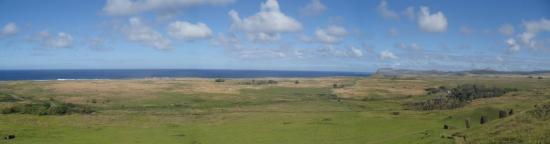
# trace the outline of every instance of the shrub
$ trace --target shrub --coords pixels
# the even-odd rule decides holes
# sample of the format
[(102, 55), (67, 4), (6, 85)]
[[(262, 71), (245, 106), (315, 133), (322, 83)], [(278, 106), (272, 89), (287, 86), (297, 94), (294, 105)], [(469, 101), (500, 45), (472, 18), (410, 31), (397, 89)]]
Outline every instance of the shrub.
[(344, 88), (344, 84), (335, 84), (337, 83), (333, 84), (333, 88)]
[(216, 81), (214, 82), (225, 82), (225, 79), (218, 78), (214, 80)]
[(511, 88), (505, 88), (487, 87), (482, 85), (468, 84), (463, 84), (465, 85), (460, 85), (455, 88), (449, 90), (449, 89), (443, 86), (436, 88), (429, 88), (425, 89), (428, 95), (433, 94), (438, 94), (443, 93), (444, 95), (437, 98), (427, 100), (418, 102), (406, 103), (405, 105), (416, 109), (423, 110), (448, 109), (452, 109), (461, 107), (465, 105), (469, 102), (476, 99), (485, 98), (496, 97), (501, 96), (509, 92), (513, 91), (517, 91), (517, 89)]
[(18, 100), (7, 94), (1, 93), (0, 94), (0, 102), (13, 102), (18, 101)]
[(27, 104), (21, 104), (6, 108), (2, 109), (2, 113), (5, 114), (11, 114), (15, 113), (26, 114), (47, 115), (62, 115), (75, 113), (88, 114), (94, 112), (92, 109), (84, 106), (68, 103), (63, 103), (52, 101), (41, 101), (43, 102), (38, 102)]
[(238, 84), (247, 85), (261, 85), (274, 84), (278, 84), (278, 81), (272, 80), (252, 80), (250, 81), (241, 82)]

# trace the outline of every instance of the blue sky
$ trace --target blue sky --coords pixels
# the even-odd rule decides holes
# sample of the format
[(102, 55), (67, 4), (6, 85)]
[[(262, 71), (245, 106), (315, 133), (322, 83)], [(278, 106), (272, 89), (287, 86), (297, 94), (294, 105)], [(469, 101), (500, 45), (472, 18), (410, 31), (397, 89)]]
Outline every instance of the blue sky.
[(119, 69), (152, 68), (214, 69), (320, 70), (325, 71), (374, 71), (379, 68), (388, 68), (454, 70), (480, 69), (515, 70), (537, 70), (550, 69), (550, 1), (542, 0), (474, 0), (452, 1), (430, 0), (411, 1), (395, 0), (190, 0), (53, 0), (46, 1), (28, 0), (0, 0), (0, 69)]

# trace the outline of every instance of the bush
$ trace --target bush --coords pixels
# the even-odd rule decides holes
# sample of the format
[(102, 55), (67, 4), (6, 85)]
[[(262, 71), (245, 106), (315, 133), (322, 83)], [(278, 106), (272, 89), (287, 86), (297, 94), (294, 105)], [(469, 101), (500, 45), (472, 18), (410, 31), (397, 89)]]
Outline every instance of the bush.
[(225, 82), (225, 79), (218, 78), (214, 80), (216, 81), (214, 82)]
[(464, 84), (452, 89), (450, 94), (447, 96), (449, 97), (460, 100), (461, 101), (471, 101), (475, 99), (484, 98), (496, 97), (501, 96), (509, 92), (513, 91), (517, 91), (517, 89), (503, 88), (490, 87), (486, 87), (482, 85), (468, 84)]
[(278, 81), (272, 80), (252, 80), (250, 81), (241, 82), (238, 84), (247, 85), (261, 85), (274, 84), (278, 84)]
[(446, 95), (436, 98), (418, 102), (414, 102), (405, 104), (407, 106), (420, 110), (448, 109), (452, 109), (461, 107), (465, 105), (469, 102), (476, 99), (484, 98), (488, 98), (501, 96), (509, 92), (516, 91), (518, 89), (510, 88), (505, 88), (487, 87), (482, 85), (468, 84), (463, 84), (465, 85), (460, 85), (455, 88), (449, 90), (443, 86), (436, 88), (429, 88), (425, 89), (428, 95), (442, 93)]
[(45, 101), (41, 102), (37, 102), (28, 104), (21, 104), (6, 108), (2, 109), (1, 113), (6, 114), (12, 114), (16, 113), (25, 114), (48, 115), (62, 115), (75, 113), (88, 114), (89, 114), (95, 111), (93, 109), (84, 106), (68, 103), (63, 103), (52, 101)]
[(18, 100), (7, 94), (1, 93), (0, 94), (0, 102), (13, 102), (18, 101)]
[(337, 83), (333, 84), (333, 88), (344, 88), (344, 84), (335, 84)]

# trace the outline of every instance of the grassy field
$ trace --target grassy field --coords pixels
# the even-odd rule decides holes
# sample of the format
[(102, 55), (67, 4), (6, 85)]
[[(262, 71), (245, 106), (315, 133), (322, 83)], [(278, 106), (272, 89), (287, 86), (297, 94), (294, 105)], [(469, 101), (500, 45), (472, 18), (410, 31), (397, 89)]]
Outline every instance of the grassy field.
[[(550, 79), (529, 78), (522, 76), (479, 76), (441, 77), (408, 77), (394, 78), (372, 77), (292, 78), (273, 78), (255, 79), (255, 81), (276, 80), (277, 84), (249, 84), (253, 79), (228, 79), (223, 82), (216, 82), (212, 79), (195, 79), (191, 78), (173, 79), (105, 80), (69, 81), (18, 81), (0, 82), (0, 109), (5, 109), (16, 105), (41, 101), (56, 101), (89, 107), (96, 112), (88, 114), (44, 115), (30, 114), (0, 114), (0, 136), (15, 135), (14, 139), (0, 141), (0, 143), (83, 143), (157, 143), (226, 144), (293, 143), (302, 144), (405, 143), (550, 143), (550, 119), (532, 114), (544, 104), (550, 104)], [(502, 96), (475, 100), (460, 108), (448, 110), (436, 110), (424, 111), (405, 108), (404, 104), (432, 98), (423, 89), (440, 86), (455, 87), (461, 84), (478, 84), (497, 87), (515, 88), (519, 90)], [(514, 114), (502, 119), (498, 119), (498, 110), (514, 109)], [(487, 116), (488, 123), (481, 125), (479, 119), (481, 115)], [(464, 119), (471, 119), (471, 128), (465, 128)], [(443, 129), (443, 125), (448, 125), (450, 129)], [(334, 83), (341, 87), (334, 88)]]

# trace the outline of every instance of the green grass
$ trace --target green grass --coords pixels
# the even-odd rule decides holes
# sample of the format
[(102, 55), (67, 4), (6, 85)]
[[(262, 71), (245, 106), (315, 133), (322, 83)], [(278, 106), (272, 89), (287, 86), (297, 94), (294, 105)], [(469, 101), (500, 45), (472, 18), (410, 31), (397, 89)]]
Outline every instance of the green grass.
[[(325, 144), (343, 143), (348, 144), (377, 143), (381, 144), (390, 143), (497, 143), (508, 141), (528, 143), (547, 142), (550, 135), (550, 122), (534, 118), (527, 113), (534, 105), (549, 102), (550, 92), (550, 80), (539, 80), (518, 78), (456, 77), (426, 78), (421, 77), (408, 80), (390, 80), (371, 78), (349, 78), (338, 82), (347, 84), (345, 88), (362, 89), (360, 83), (376, 82), (381, 85), (389, 85), (397, 87), (420, 83), (428, 88), (443, 85), (450, 87), (466, 83), (484, 84), (493, 86), (518, 88), (520, 90), (500, 97), (476, 100), (462, 108), (447, 110), (419, 111), (415, 110), (404, 110), (403, 103), (432, 98), (428, 96), (409, 96), (394, 93), (391, 89), (379, 87), (369, 92), (356, 94), (359, 98), (334, 98), (334, 96), (346, 96), (346, 93), (339, 93), (329, 85), (301, 87), (280, 85), (258, 86), (244, 86), (236, 93), (213, 93), (205, 92), (183, 93), (177, 89), (195, 86), (183, 80), (171, 81), (164, 87), (140, 92), (125, 93), (116, 91), (110, 92), (65, 93), (49, 89), (57, 82), (9, 82), (0, 84), (0, 99), (9, 99), (9, 93), (26, 99), (22, 101), (0, 101), (1, 106), (52, 98), (56, 100), (71, 100), (71, 98), (81, 98), (85, 101), (77, 101), (96, 110), (94, 114), (79, 114), (44, 116), (29, 114), (0, 114), (0, 136), (15, 134), (16, 138), (12, 140), (0, 140), (0, 143), (73, 143), (77, 144), (100, 143), (163, 143), (214, 144), (223, 143), (248, 144), (270, 143)], [(502, 119), (498, 119), (498, 110), (514, 109), (515, 115)], [(126, 81), (130, 83), (151, 86), (157, 85), (159, 81)], [(482, 125), (478, 123), (480, 115), (488, 116), (489, 122)], [(471, 119), (471, 128), (466, 130), (463, 119)], [(454, 134), (466, 135), (466, 141), (458, 137), (445, 138)], [(225, 84), (236, 84), (231, 82), (217, 83), (209, 79), (213, 86)], [(451, 125), (452, 129), (443, 129), (444, 124)], [(299, 85), (311, 81), (301, 80)], [(98, 103), (91, 103), (91, 99), (96, 99)], [(399, 111), (399, 115), (391, 114)], [(362, 99), (367, 96), (371, 99)]]

